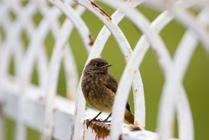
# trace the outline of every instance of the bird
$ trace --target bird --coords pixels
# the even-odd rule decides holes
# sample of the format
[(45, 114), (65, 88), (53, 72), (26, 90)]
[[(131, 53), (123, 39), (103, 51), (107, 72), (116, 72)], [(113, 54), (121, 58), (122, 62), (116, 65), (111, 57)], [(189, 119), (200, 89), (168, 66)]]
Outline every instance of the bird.
[[(105, 59), (99, 58), (94, 58), (89, 61), (84, 70), (82, 79), (81, 84), (82, 91), (86, 101), (90, 106), (99, 111), (101, 111), (90, 121), (92, 121), (96, 120), (99, 115), (103, 112), (111, 113), (109, 115), (104, 121), (108, 121), (109, 117), (111, 116), (113, 103), (114, 103), (114, 99), (117, 91), (118, 85), (118, 84), (114, 77), (108, 73), (108, 70), (112, 65), (108, 63)], [(134, 116), (131, 112), (129, 104), (127, 102), (124, 119), (126, 123), (130, 124), (134, 124)]]

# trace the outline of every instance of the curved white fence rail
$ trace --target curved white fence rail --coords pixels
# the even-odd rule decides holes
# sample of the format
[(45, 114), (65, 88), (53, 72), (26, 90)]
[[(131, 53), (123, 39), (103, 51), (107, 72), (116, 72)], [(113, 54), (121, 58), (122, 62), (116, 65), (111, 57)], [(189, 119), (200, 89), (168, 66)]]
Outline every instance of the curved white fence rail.
[[(182, 0), (177, 1), (171, 0), (130, 0), (126, 1), (114, 0), (100, 0), (116, 11), (110, 16), (103, 10), (90, 0), (33, 0), (24, 2), (13, 0), (0, 0), (0, 6), (0, 97), (2, 116), (0, 118), (0, 139), (4, 139), (4, 126), (3, 115), (8, 116), (14, 119), (16, 123), (15, 139), (20, 140), (26, 140), (26, 127), (29, 126), (42, 133), (41, 139), (50, 139), (53, 137), (57, 139), (87, 139), (100, 138), (97, 132), (85, 127), (83, 123), (85, 110), (85, 100), (82, 93), (76, 63), (68, 40), (71, 35), (74, 28), (78, 31), (88, 54), (87, 64), (90, 59), (100, 56), (110, 35), (113, 35), (127, 63), (121, 77), (113, 109), (111, 127), (110, 133), (102, 137), (114, 140), (120, 137), (123, 139), (146, 139), (148, 140), (161, 139), (165, 140), (172, 139), (172, 125), (174, 118), (174, 113), (177, 113), (179, 139), (184, 140), (194, 140), (194, 131), (191, 113), (185, 90), (182, 84), (182, 80), (192, 55), (197, 45), (198, 41), (202, 42), (207, 53), (209, 49), (209, 10), (209, 0)], [(149, 48), (154, 50), (157, 59), (165, 78), (159, 109), (158, 123), (156, 132), (150, 132), (146, 130), (132, 132), (126, 129), (130, 126), (123, 125), (123, 115), (125, 111), (125, 107), (131, 85), (133, 90), (135, 114), (135, 124), (140, 124), (141, 128), (145, 128), (145, 104), (143, 84), (140, 72), (138, 69)], [(187, 29), (178, 45), (175, 55), (171, 57), (159, 33), (174, 19), (176, 20)], [(118, 24), (125, 18), (129, 19), (143, 34), (138, 40), (133, 50)], [(95, 40), (93, 41), (88, 27), (81, 16), (85, 11), (89, 11), (97, 17), (104, 25)], [(66, 75), (67, 95), (68, 99), (57, 96), (57, 90), (59, 70), (63, 62)], [(154, 19), (152, 23), (141, 13), (137, 9), (142, 3), (152, 8), (162, 12)], [(45, 41), (49, 34), (53, 35), (54, 45), (51, 57), (48, 60)], [(37, 68), (39, 80), (37, 86), (31, 83), (34, 67)], [(14, 61), (15, 74), (9, 74), (10, 61)], [(197, 8), (200, 12), (195, 16), (188, 8)], [(63, 14), (66, 18), (62, 24), (58, 21)], [(33, 17), (37, 15), (42, 18), (34, 21)], [(25, 44), (21, 37), (24, 33), (24, 38), (29, 44)], [(89, 110), (86, 114), (90, 114), (94, 110)]]

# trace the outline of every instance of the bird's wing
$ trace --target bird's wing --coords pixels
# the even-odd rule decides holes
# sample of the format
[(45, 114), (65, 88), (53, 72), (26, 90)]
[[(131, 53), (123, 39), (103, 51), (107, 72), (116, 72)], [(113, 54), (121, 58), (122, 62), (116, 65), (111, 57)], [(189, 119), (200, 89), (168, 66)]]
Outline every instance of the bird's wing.
[(117, 82), (114, 77), (108, 74), (107, 79), (106, 77), (106, 82), (105, 83), (106, 87), (113, 91), (115, 93), (116, 93), (118, 85)]
[[(110, 89), (116, 94), (117, 89), (118, 85), (118, 84), (114, 77), (108, 74), (108, 77), (106, 83), (106, 87)], [(126, 107), (126, 109), (130, 112), (131, 112), (129, 104), (127, 102)]]

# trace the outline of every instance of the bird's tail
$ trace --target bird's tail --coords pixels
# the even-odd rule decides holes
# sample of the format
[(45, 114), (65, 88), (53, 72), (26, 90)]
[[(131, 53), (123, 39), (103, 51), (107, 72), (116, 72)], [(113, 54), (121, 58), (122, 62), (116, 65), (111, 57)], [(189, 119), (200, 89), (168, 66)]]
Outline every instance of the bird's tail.
[(130, 111), (126, 110), (125, 115), (125, 121), (129, 124), (134, 124), (134, 116)]
[(126, 110), (125, 115), (125, 122), (131, 125), (131, 126), (130, 130), (133, 131), (143, 130), (142, 129), (142, 128), (139, 124), (137, 125), (134, 124), (134, 115), (128, 110)]

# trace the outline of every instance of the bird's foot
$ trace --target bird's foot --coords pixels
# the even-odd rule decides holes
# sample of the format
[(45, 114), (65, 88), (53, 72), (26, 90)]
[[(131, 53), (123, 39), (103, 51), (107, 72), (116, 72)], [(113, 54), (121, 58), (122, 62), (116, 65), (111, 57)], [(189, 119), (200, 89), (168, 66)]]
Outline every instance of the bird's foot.
[(99, 119), (94, 119), (96, 118), (89, 120), (86, 121), (87, 129), (91, 124), (93, 122), (103, 122), (103, 120)]
[(96, 119), (90, 119), (92, 120), (88, 120), (86, 126), (87, 124), (87, 129), (89, 127), (92, 122), (97, 122), (106, 123), (110, 123), (111, 121), (112, 120), (104, 119), (106, 120)]

